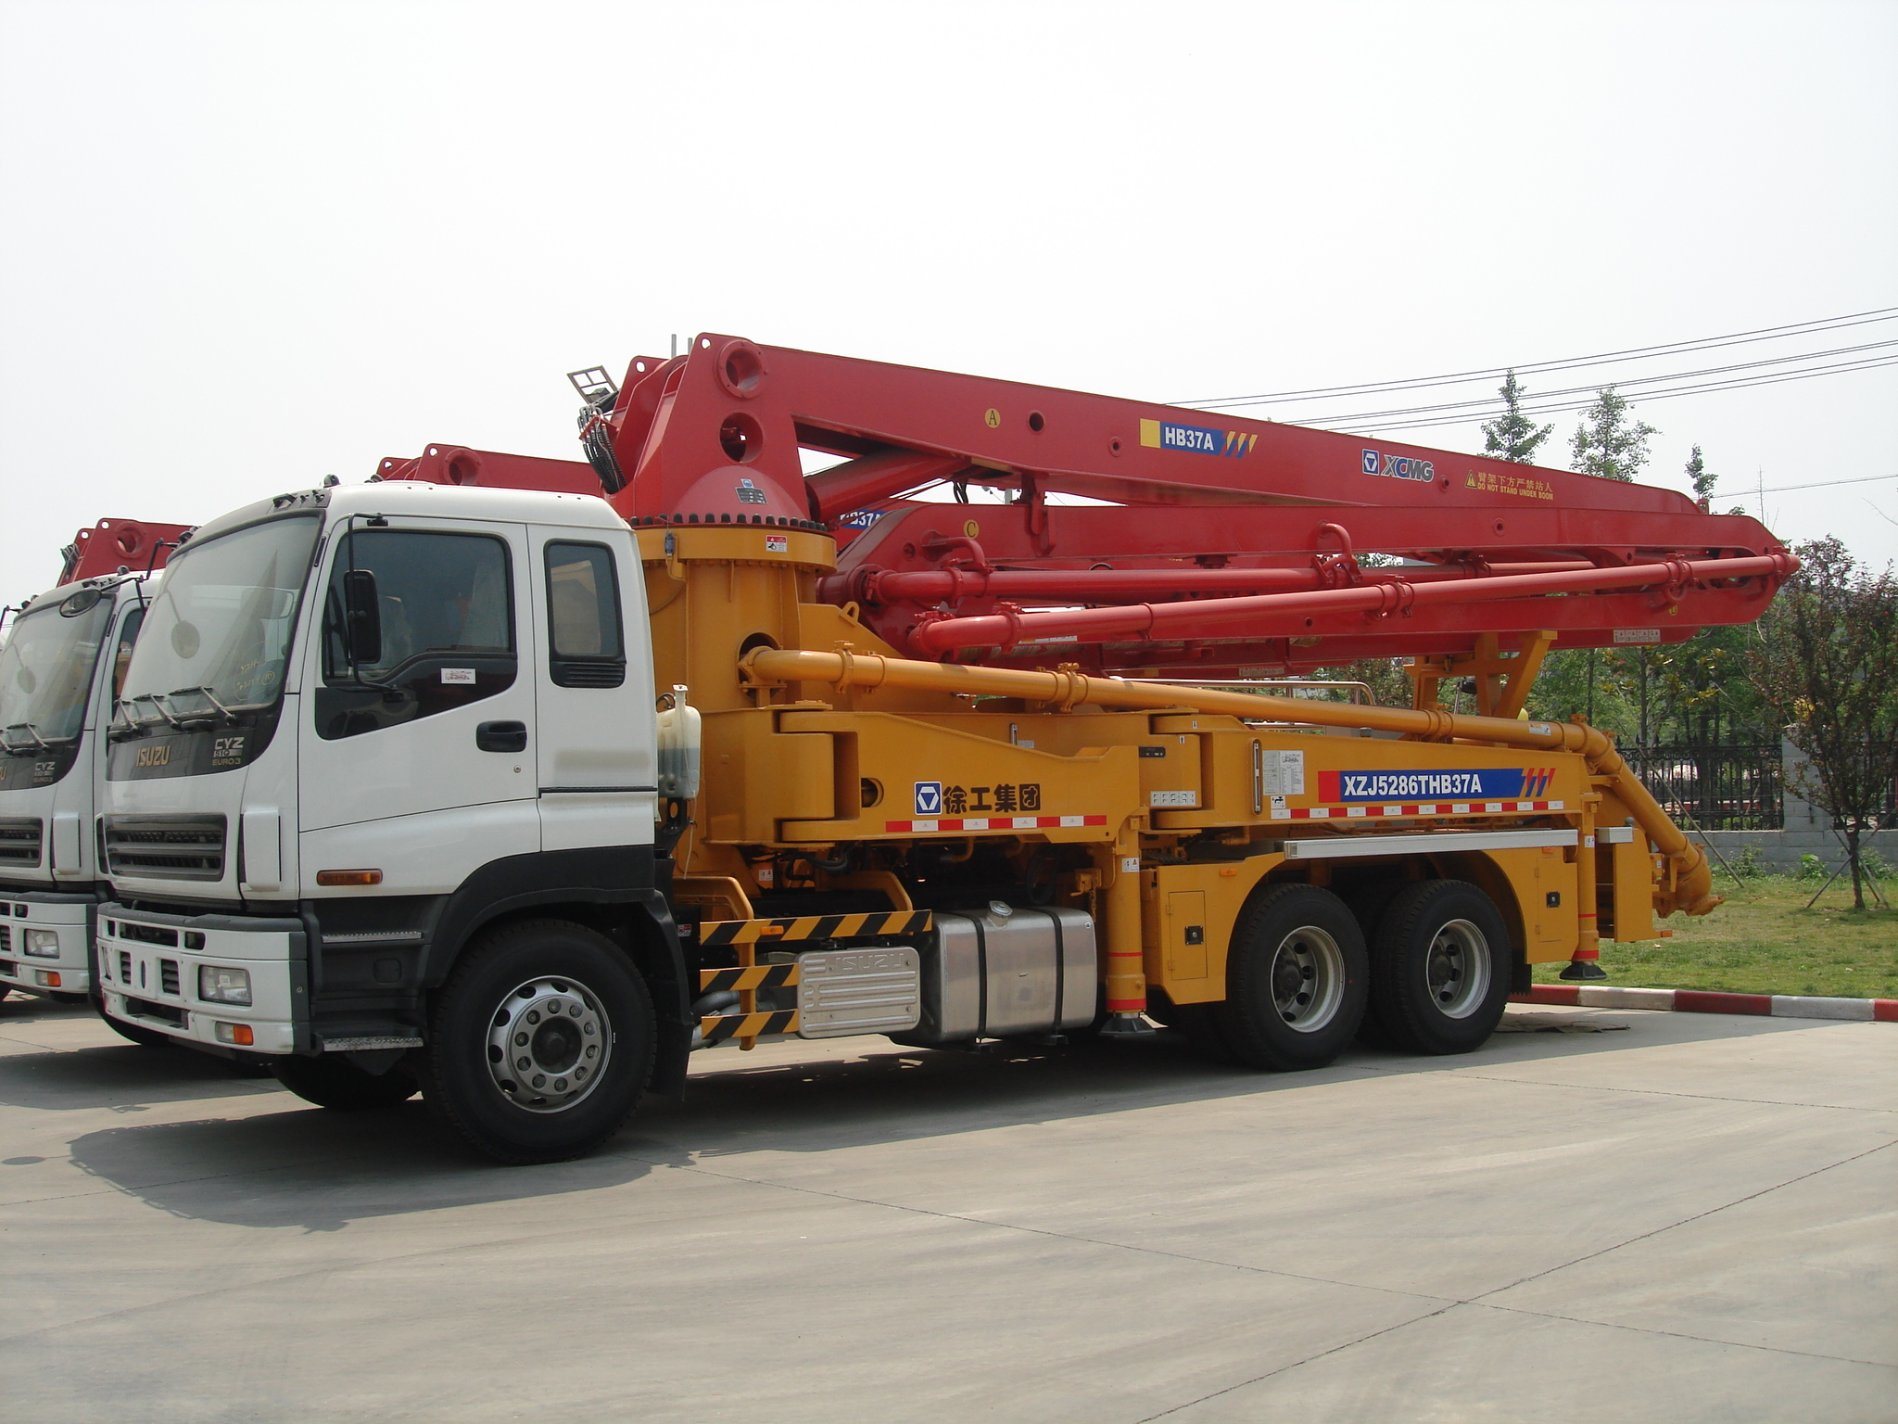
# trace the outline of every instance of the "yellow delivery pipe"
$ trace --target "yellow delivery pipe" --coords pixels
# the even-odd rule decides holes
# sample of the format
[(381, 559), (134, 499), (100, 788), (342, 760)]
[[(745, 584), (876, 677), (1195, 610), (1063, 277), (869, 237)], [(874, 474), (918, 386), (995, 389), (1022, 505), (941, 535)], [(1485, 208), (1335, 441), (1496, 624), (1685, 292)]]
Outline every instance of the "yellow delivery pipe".
[(1091, 677), (1072, 669), (1041, 671), (986, 668), (893, 658), (843, 648), (833, 652), (781, 649), (756, 649), (741, 660), (740, 674), (755, 686), (812, 683), (870, 688), (886, 686), (958, 695), (1008, 697), (1067, 709), (1080, 706), (1134, 710), (1185, 709), (1237, 717), (1390, 732), (1430, 741), (1461, 740), (1581, 754), (1593, 774), (1606, 780), (1672, 869), (1672, 884), (1659, 888), (1655, 903), (1658, 914), (1705, 914), (1718, 904), (1706, 855), (1682, 833), (1629, 768), (1608, 737), (1589, 725), (1456, 715), (1435, 709), (1404, 709), (1299, 700), (1176, 685)]

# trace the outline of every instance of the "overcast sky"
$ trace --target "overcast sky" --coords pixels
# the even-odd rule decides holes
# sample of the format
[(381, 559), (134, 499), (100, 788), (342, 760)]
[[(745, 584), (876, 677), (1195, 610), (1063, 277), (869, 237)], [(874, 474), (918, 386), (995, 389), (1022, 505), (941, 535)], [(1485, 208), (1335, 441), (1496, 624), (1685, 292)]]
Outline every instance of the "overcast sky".
[[(730, 331), (761, 341), (1152, 399), (1205, 398), (1475, 369), (1675, 342), (1898, 305), (1898, 3), (1113, 5), (509, 4), (0, 0), (0, 592), (14, 601), (52, 579), (59, 545), (100, 516), (201, 521), (239, 503), (443, 442), (572, 457), (572, 368), (665, 350), (671, 332)], [(1635, 407), (1660, 430), (1645, 479), (1678, 487), (1693, 442), (1722, 476), (1722, 508), (1754, 488), (1898, 475), (1898, 366)], [(1767, 521), (1788, 541), (1836, 532), (1865, 559), (1898, 559), (1898, 478), (1765, 497)], [(1810, 349), (1898, 339), (1898, 321), (1810, 339)], [(1408, 437), (1447, 449), (1481, 449), (1473, 424)], [(1543, 461), (1566, 466), (1575, 415), (1559, 415)], [(1686, 358), (1617, 368), (1632, 375), (1726, 363)], [(1710, 354), (1745, 361), (1802, 349), (1782, 343)], [(1530, 380), (1531, 389), (1607, 378), (1588, 371)]]

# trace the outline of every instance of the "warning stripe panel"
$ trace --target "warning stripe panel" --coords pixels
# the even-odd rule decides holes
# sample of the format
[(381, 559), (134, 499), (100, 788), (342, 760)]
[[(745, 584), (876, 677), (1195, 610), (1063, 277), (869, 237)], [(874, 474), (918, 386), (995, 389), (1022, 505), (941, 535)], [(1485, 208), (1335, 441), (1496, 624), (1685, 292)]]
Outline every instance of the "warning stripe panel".
[(795, 986), (800, 982), (800, 965), (793, 963), (714, 969), (701, 969), (700, 974), (700, 992), (721, 991), (746, 991)]
[(929, 834), (972, 831), (996, 831), (1063, 828), (1104, 827), (1108, 818), (1103, 814), (1089, 815), (1054, 815), (963, 817), (941, 817), (929, 819), (891, 820), (885, 823), (886, 832), (900, 834)]
[(791, 1009), (722, 1016), (702, 1016), (699, 1024), (702, 1041), (708, 1044), (718, 1044), (734, 1038), (751, 1039), (766, 1035), (795, 1033), (798, 1026), (798, 1011)]
[[(1311, 820), (1377, 818), (1411, 818), (1428, 815), (1468, 815), (1478, 808), (1473, 803), (1414, 803), (1376, 806), (1272, 808), (1271, 818), (1275, 820)], [(1544, 801), (1485, 802), (1480, 808), (1486, 812), (1562, 811), (1566, 808), (1564, 801)]]
[(768, 942), (777, 944), (845, 938), (918, 935), (928, 932), (934, 923), (928, 911), (879, 911), (835, 915), (769, 918), (732, 921), (709, 921), (700, 925), (700, 943), (703, 949)]

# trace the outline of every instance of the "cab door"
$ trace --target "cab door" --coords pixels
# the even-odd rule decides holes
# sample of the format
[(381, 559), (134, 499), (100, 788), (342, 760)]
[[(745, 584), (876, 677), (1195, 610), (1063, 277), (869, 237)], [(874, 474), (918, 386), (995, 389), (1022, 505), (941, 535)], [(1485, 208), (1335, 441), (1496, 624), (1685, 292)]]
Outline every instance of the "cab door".
[[(300, 714), (299, 776), (301, 863), (306, 879), (325, 869), (379, 869), (383, 894), (446, 893), (483, 863), (540, 850), (534, 747), (535, 636), (530, 583), (531, 552), (525, 526), (470, 521), (378, 520), (354, 520), (330, 539), (318, 595), (323, 598), (322, 637), (309, 640)], [(346, 574), (373, 575), (380, 647), (351, 649), (343, 637)]]
[(594, 530), (537, 527), (531, 532), (535, 548), (536, 638), (541, 651), (537, 681), (538, 749), (543, 845), (549, 851), (609, 849), (652, 844), (656, 799), (655, 706), (641, 569), (629, 538)]

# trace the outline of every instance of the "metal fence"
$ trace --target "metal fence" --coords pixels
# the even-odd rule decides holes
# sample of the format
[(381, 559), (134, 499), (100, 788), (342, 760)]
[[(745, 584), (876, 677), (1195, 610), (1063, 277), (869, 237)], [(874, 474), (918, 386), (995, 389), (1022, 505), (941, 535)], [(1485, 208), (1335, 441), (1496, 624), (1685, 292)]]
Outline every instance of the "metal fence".
[(1674, 819), (1707, 830), (1782, 830), (1784, 819), (1782, 756), (1778, 742), (1723, 745), (1672, 744), (1621, 748), (1622, 755)]

